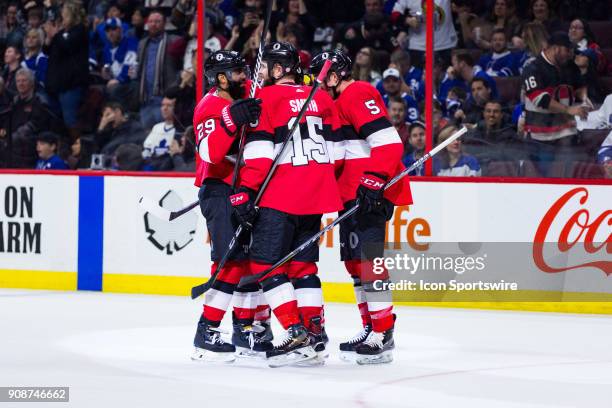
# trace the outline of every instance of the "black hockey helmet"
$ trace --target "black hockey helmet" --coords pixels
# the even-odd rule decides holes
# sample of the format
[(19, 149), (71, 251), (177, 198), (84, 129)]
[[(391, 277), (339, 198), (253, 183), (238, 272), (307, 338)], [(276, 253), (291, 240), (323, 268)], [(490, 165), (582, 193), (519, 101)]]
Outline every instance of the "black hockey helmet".
[(231, 73), (236, 70), (242, 70), (246, 72), (247, 77), (250, 77), (249, 69), (244, 58), (236, 51), (220, 50), (212, 53), (205, 62), (205, 76), (208, 82), (209, 86), (217, 86), (217, 75), (223, 73), (231, 82)]
[(328, 51), (320, 53), (314, 56), (310, 65), (311, 73), (316, 76), (320, 73), (326, 60), (330, 59), (333, 61), (329, 71), (334, 72), (342, 79), (346, 78), (351, 74), (352, 66), (352, 62), (349, 56), (345, 54), (342, 50), (337, 49), (337, 50)]
[(297, 76), (301, 76), (302, 72), (300, 65), (300, 58), (297, 49), (289, 43), (285, 42), (272, 42), (264, 47), (264, 50), (262, 56), (262, 60), (266, 62), (270, 71), (275, 64), (279, 64), (283, 69), (283, 75), (289, 74), (293, 74)]

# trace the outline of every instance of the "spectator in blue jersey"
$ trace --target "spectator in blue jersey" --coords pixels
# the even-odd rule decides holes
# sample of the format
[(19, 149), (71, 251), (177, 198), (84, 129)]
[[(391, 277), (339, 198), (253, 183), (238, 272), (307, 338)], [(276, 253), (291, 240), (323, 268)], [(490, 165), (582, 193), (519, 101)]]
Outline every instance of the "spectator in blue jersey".
[[(424, 98), (424, 90), (423, 71), (420, 69), (411, 65), (410, 54), (403, 50), (396, 50), (391, 54), (389, 68), (394, 68), (398, 70), (404, 82), (412, 91), (412, 93), (417, 102)], [(377, 90), (383, 95), (385, 94), (382, 81), (379, 81), (376, 85)]]
[[(409, 147), (412, 151), (405, 155), (403, 159), (403, 163), (407, 168), (414, 164), (418, 160), (423, 157), (426, 145), (425, 136), (425, 127), (423, 123), (419, 121), (414, 121), (409, 127)], [(422, 176), (425, 174), (425, 170), (424, 166), (421, 166), (410, 172), (409, 175), (414, 176)]]
[(519, 75), (519, 70), (523, 56), (522, 53), (514, 53), (507, 49), (507, 38), (504, 29), (497, 29), (492, 32), (491, 43), (492, 53), (482, 55), (478, 64), (490, 77), (507, 77)]
[(604, 166), (605, 175), (607, 179), (612, 179), (612, 132), (610, 132), (602, 144), (597, 154), (597, 162)]
[(412, 122), (418, 119), (419, 115), (418, 104), (414, 98), (410, 93), (410, 89), (403, 81), (398, 70), (394, 68), (389, 68), (383, 72), (383, 81), (382, 79), (384, 93), (383, 98), (386, 106), (388, 107), (390, 98), (395, 97), (400, 97), (405, 101), (407, 109), (406, 114), (406, 119), (408, 122)]
[(24, 40), (24, 44), (25, 58), (20, 65), (27, 68), (35, 73), (36, 84), (40, 89), (44, 89), (47, 75), (48, 61), (47, 55), (42, 52), (42, 47), (44, 40), (44, 32), (38, 28), (31, 28), (27, 33)]
[(123, 100), (129, 91), (129, 84), (136, 72), (136, 64), (138, 43), (134, 38), (124, 35), (121, 21), (117, 18), (108, 18), (105, 24), (106, 36), (108, 40), (104, 47), (102, 57), (103, 66), (102, 73), (102, 77), (108, 81), (106, 86), (111, 98)]
[(442, 102), (446, 100), (448, 91), (455, 86), (463, 87), (468, 92), (470, 92), (469, 84), (476, 78), (481, 78), (488, 82), (493, 98), (498, 98), (498, 93), (497, 88), (494, 80), (482, 69), (478, 66), (475, 66), (472, 56), (466, 52), (458, 52), (452, 55), (452, 65), (448, 68), (445, 76), (440, 86), (438, 98)]
[[(473, 156), (463, 153), (461, 138), (456, 140), (449, 144), (444, 150), (440, 152), (440, 158), (437, 166), (434, 160), (434, 174), (438, 176), (469, 177), (478, 176), (482, 174), (480, 165), (477, 159)], [(459, 130), (455, 125), (449, 125), (441, 130), (438, 136), (438, 144), (443, 142)]]
[(38, 157), (35, 168), (38, 170), (62, 170), (69, 169), (67, 165), (57, 154), (59, 140), (59, 136), (53, 132), (43, 131), (36, 138), (36, 149)]

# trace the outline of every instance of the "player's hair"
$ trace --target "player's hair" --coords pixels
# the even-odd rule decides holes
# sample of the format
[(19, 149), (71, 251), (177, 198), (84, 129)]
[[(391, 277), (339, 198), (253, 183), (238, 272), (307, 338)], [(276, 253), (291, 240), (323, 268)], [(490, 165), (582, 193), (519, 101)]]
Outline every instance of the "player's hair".
[(538, 56), (545, 47), (547, 42), (548, 34), (547, 30), (544, 25), (539, 22), (528, 22), (523, 28), (522, 33), (522, 37), (526, 47), (529, 52), (530, 56)]
[(490, 84), (484, 78), (476, 77), (477, 78), (473, 78), (470, 84), (470, 91), (472, 86), (472, 85), (477, 82), (481, 82), (485, 88), (490, 89)]
[(469, 52), (462, 51), (458, 51), (454, 55), (458, 62), (463, 62), (467, 65), (470, 66), (474, 66), (474, 60), (472, 56)]
[(102, 110), (103, 111), (107, 108), (109, 108), (113, 110), (119, 110), (123, 113), (125, 113), (125, 109), (122, 103), (118, 101), (110, 101), (106, 103), (105, 103)]
[(405, 100), (400, 96), (396, 95), (389, 97), (389, 105), (393, 102), (402, 104), (404, 107), (404, 109), (407, 109), (407, 104)]
[(506, 31), (502, 28), (497, 28), (493, 30), (491, 34), (491, 38), (496, 34), (500, 34), (500, 33), (506, 36)]

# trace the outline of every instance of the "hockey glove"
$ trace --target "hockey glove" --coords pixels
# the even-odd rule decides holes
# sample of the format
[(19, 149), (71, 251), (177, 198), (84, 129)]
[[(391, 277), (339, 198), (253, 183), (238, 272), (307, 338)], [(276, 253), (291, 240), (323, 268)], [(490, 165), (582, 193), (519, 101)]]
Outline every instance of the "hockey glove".
[(235, 216), (244, 229), (251, 229), (257, 216), (257, 211), (254, 204), (255, 192), (247, 187), (240, 187), (237, 192), (229, 197)]
[(257, 122), (261, 113), (261, 99), (249, 98), (236, 101), (222, 109), (222, 123), (223, 125), (230, 135), (234, 135), (240, 126)]
[(357, 190), (357, 198), (359, 201), (359, 205), (358, 216), (379, 215), (386, 213), (386, 205), (384, 197), (384, 190), (383, 188), (386, 181), (386, 177), (372, 172), (365, 172), (360, 180), (360, 184)]

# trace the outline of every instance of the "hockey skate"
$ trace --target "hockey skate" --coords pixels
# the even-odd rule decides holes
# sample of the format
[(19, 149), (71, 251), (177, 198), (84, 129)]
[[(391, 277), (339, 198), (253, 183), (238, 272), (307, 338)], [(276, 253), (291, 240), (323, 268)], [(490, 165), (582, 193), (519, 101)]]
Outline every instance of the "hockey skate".
[(356, 354), (356, 361), (358, 365), (378, 364), (389, 363), (393, 361), (393, 357), (392, 350), (394, 349), (393, 328), (381, 333), (372, 331), (365, 340), (355, 348)]
[(271, 341), (265, 339), (266, 331), (262, 326), (240, 323), (234, 323), (233, 328), (232, 343), (236, 349), (235, 357), (244, 358), (266, 359), (266, 352), (273, 349), (273, 345)]
[(318, 316), (311, 318), (310, 330), (308, 334), (310, 345), (316, 353), (316, 358), (299, 363), (296, 363), (297, 366), (315, 366), (324, 365), (326, 360), (329, 356), (329, 351), (325, 348), (328, 341), (327, 336), (321, 322), (321, 317)]
[(225, 363), (234, 361), (235, 347), (231, 344), (224, 341), (221, 337), (221, 333), (220, 328), (211, 326), (206, 320), (201, 317), (198, 323), (197, 331), (194, 340), (195, 350), (191, 357), (192, 360), (206, 362), (221, 362)]
[(310, 339), (307, 331), (302, 324), (294, 324), (288, 328), (285, 338), (271, 350), (266, 352), (268, 360), (268, 365), (273, 368), (281, 367), (291, 365), (313, 359), (317, 358), (317, 353), (310, 344)]
[(254, 331), (259, 333), (259, 336), (262, 341), (267, 341), (272, 342), (274, 338), (273, 333), (271, 328), (270, 319), (263, 321), (256, 320), (253, 324)]
[(340, 352), (340, 359), (346, 362), (356, 362), (356, 347), (364, 342), (372, 331), (372, 326), (368, 324), (363, 327), (361, 331), (352, 338), (345, 342), (339, 344)]

